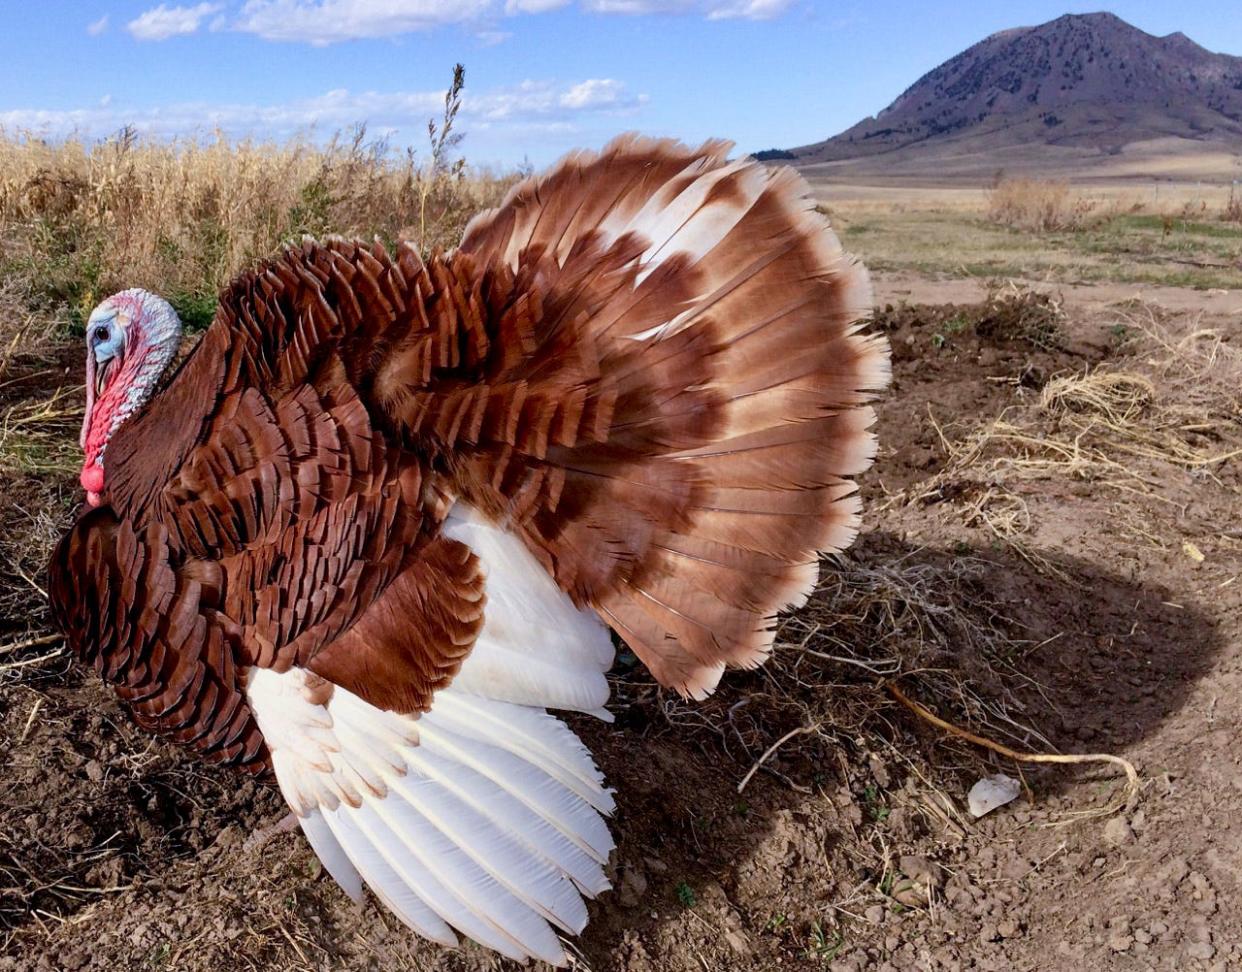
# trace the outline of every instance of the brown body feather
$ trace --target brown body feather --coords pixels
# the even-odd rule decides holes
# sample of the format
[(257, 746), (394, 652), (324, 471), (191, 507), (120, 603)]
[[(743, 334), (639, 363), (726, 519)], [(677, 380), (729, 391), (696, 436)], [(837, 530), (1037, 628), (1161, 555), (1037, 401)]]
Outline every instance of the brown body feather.
[(886, 348), (855, 329), (870, 300), (862, 268), (846, 258), (792, 174), (725, 160), (725, 145), (696, 149), (626, 137), (596, 155), (572, 156), (543, 178), (522, 183), (500, 209), (475, 218), (459, 250), (423, 262), (414, 251), (333, 240), (292, 248), (241, 278), (223, 295), (216, 321), (164, 390), (108, 446), (109, 504), (81, 518), (58, 547), (51, 565), (52, 603), (77, 653), (113, 682), (144, 724), (173, 734), (211, 757), (261, 771), (267, 756), (240, 686), (246, 668), (304, 666), (381, 707), (417, 712), (452, 678), (479, 632), (485, 610), (482, 572), (469, 549), (438, 534), (450, 506), (460, 499), (519, 536), (575, 604), (596, 609), (665, 684), (695, 696), (711, 690), (725, 665), (757, 665), (770, 647), (772, 614), (804, 596), (815, 582), (817, 552), (845, 547), (857, 528), (852, 482), (873, 456), (867, 398), (887, 382)]

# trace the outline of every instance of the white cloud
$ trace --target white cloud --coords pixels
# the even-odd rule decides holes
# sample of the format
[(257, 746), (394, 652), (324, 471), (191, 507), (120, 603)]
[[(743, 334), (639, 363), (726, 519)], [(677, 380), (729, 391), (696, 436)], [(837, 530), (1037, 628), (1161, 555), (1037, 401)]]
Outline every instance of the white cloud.
[(581, 0), (581, 6), (591, 12), (605, 14), (640, 15), (658, 13), (690, 13), (696, 5), (692, 0)]
[(772, 19), (785, 13), (792, 5), (792, 0), (736, 0), (736, 2), (712, 3), (707, 13), (708, 19), (744, 19), (757, 20)]
[[(198, 32), (210, 17), (210, 30), (234, 29), (275, 41), (303, 42), (321, 46), (346, 40), (389, 37), (456, 24), (470, 25), (485, 45), (496, 43), (508, 36), (496, 23), (502, 15), (513, 16), (539, 14), (569, 6), (574, 0), (245, 0), (239, 11), (225, 11), (225, 3), (218, 0), (189, 6), (170, 6), (163, 2), (127, 23), (127, 30), (138, 40), (157, 41)], [(589, 13), (638, 16), (655, 14), (700, 16), (710, 20), (737, 19), (761, 20), (774, 18), (788, 11), (796, 0), (577, 0), (578, 8)], [(109, 27), (107, 14), (86, 27), (91, 35), (101, 34)]]
[(622, 82), (612, 79), (591, 79), (567, 87), (544, 81), (525, 81), (513, 88), (501, 89), (471, 98), (468, 93), (463, 103), (463, 116), (489, 122), (535, 119), (569, 120), (579, 113), (631, 114), (647, 102), (646, 95), (629, 93)]
[(477, 31), (475, 37), (481, 45), (485, 47), (490, 47), (495, 46), (504, 42), (512, 37), (512, 33), (507, 31), (486, 29)]
[(659, 14), (697, 14), (713, 20), (741, 18), (754, 20), (769, 19), (785, 12), (792, 6), (794, 0), (581, 0), (582, 9), (601, 14), (644, 15)]
[(523, 13), (537, 14), (564, 7), (569, 4), (570, 0), (505, 0), (505, 13), (511, 15)]
[(158, 6), (143, 13), (126, 25), (128, 30), (136, 39), (157, 41), (180, 35), (193, 34), (198, 30), (203, 20), (221, 10), (223, 4), (204, 2), (191, 7), (179, 6), (169, 7), (162, 3)]
[[(74, 134), (85, 137), (104, 137), (128, 125), (145, 134), (164, 137), (202, 135), (218, 129), (234, 136), (284, 138), (315, 129), (322, 134), (366, 122), (374, 133), (385, 133), (417, 143), (422, 138), (427, 118), (442, 111), (444, 91), (404, 92), (351, 91), (339, 88), (314, 97), (270, 105), (188, 103), (143, 107), (118, 106), (108, 98), (94, 107), (68, 110), (28, 109), (0, 111), (0, 130), (29, 132), (50, 138)], [(572, 84), (527, 80), (515, 86), (465, 95), (460, 116), (461, 131), (572, 131), (576, 124), (591, 116), (605, 117), (630, 115), (647, 103), (646, 95), (631, 93), (616, 79), (592, 79)]]
[[(539, 14), (569, 6), (572, 0), (375, 0), (246, 0), (231, 27), (275, 41), (305, 42), (320, 46), (352, 39), (393, 37), (406, 33), (457, 24), (484, 24), (486, 33), (495, 34), (494, 21), (500, 15)], [(795, 0), (578, 0), (579, 9), (593, 13), (630, 15), (661, 14), (695, 15), (714, 20), (738, 18), (757, 20), (773, 18), (787, 11)]]
[(565, 108), (580, 109), (592, 109), (612, 107), (626, 99), (623, 83), (614, 79), (589, 79), (573, 86), (561, 96), (561, 103)]
[(269, 40), (300, 41), (321, 45), (348, 39), (385, 37), (457, 23), (473, 22), (490, 12), (494, 0), (247, 0), (235, 25), (235, 29), (256, 34)]

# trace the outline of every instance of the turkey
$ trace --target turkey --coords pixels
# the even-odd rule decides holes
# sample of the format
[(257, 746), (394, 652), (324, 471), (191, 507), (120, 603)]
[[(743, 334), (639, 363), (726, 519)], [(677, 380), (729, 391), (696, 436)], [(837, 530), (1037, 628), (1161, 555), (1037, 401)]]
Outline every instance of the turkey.
[(873, 461), (871, 400), (889, 381), (887, 344), (858, 330), (871, 298), (864, 269), (846, 255), (795, 172), (728, 158), (729, 145), (712, 141), (696, 149), (628, 134), (596, 153), (575, 152), (471, 222), (458, 249), (423, 260), (413, 247), (308, 239), (242, 275), (222, 294), (213, 323), (179, 364), (180, 324), (169, 303), (140, 289), (110, 297), (89, 318), (82, 479), (88, 504), (51, 556), (48, 586), (55, 616), (78, 660), (110, 682), (139, 725), (189, 746), (204, 759), (274, 780), (327, 871), (356, 900), (365, 885), (419, 936), (451, 946), (461, 934), (514, 959), (565, 963), (562, 934), (579, 934), (588, 920), (584, 899), (605, 892), (614, 797), (583, 744), (549, 709), (588, 713), (606, 721), (615, 632), (664, 686), (695, 699), (711, 693), (727, 666), (757, 667), (771, 650), (775, 613), (803, 602), (817, 581), (818, 553), (845, 549), (859, 528), (855, 477)]

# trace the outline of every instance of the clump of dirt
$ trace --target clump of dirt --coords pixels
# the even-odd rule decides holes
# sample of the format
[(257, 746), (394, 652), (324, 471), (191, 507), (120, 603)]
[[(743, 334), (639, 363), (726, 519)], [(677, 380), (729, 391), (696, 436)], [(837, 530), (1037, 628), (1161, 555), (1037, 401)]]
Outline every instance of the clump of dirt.
[[(660, 690), (626, 653), (613, 673), (615, 725), (572, 720), (618, 791), (612, 891), (593, 904), (587, 932), (573, 943), (579, 968), (636, 972), (688, 969), (1227, 969), (1241, 966), (1242, 785), (1235, 750), (1242, 709), (1242, 544), (1231, 525), (1239, 490), (1237, 383), (1229, 342), (1206, 321), (1117, 308), (1114, 316), (1075, 317), (1074, 305), (1016, 295), (1003, 304), (887, 308), (876, 317), (894, 344), (895, 392), (879, 405), (880, 459), (865, 483), (866, 527), (854, 549), (825, 563), (820, 588), (807, 607), (783, 619), (775, 655), (761, 670), (731, 673), (707, 703), (690, 705)], [(244, 838), (284, 813), (276, 791), (214, 770), (134, 727), (96, 679), (71, 670), (41, 624), (38, 565), (68, 512), (72, 475), (3, 474), (4, 528), (26, 530), (0, 562), (6, 620), (0, 626), (0, 969), (366, 969), (473, 970), (512, 967), (471, 944), (454, 953), (418, 941), (374, 903), (356, 907), (335, 887), (297, 834), (248, 849)], [(943, 719), (1021, 750), (1121, 753), (1138, 764), (1144, 782), (1136, 804), (1118, 813), (1125, 780), (1112, 766), (1024, 767), (937, 730), (894, 699), (891, 682)], [(1023, 796), (977, 821), (967, 812), (965, 793), (978, 778), (1000, 772), (1023, 780)], [(1058, 450), (1076, 441), (1096, 466), (1071, 465)], [(29, 404), (49, 391), (31, 381), (11, 404)]]
[[(956, 338), (969, 334), (995, 345), (1023, 345), (1045, 351), (1057, 351), (1064, 346), (1066, 317), (1061, 299), (1046, 292), (1023, 288), (1011, 282), (990, 286), (983, 300), (975, 303), (932, 305), (902, 303), (885, 305), (871, 316), (874, 327), (887, 332), (930, 331), (930, 345), (935, 350), (942, 350)], [(904, 349), (900, 343), (895, 343), (895, 355), (899, 357)], [(916, 343), (906, 340), (905, 349)]]
[(942, 470), (946, 458), (942, 427), (997, 410), (997, 403), (1023, 399), (1039, 392), (1051, 377), (1103, 361), (1113, 350), (1069, 328), (1059, 299), (1032, 291), (1017, 291), (1009, 287), (992, 287), (981, 301), (930, 305), (902, 303), (884, 305), (873, 314), (872, 325), (887, 334), (892, 348), (894, 380), (884, 407), (900, 410), (906, 421), (894, 421), (880, 431), (882, 457), (877, 473), (883, 492), (898, 492)]

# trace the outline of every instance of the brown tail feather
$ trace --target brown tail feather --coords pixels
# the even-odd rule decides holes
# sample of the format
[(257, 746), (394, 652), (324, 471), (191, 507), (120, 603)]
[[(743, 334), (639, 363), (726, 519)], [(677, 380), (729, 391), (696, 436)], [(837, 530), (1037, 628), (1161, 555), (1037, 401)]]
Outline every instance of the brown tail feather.
[(712, 142), (694, 151), (676, 143), (623, 136), (598, 153), (572, 154), (548, 174), (515, 187), (501, 207), (472, 221), (461, 249), (482, 268), (502, 269), (541, 294), (543, 318), (534, 325), (539, 351), (525, 365), (532, 385), (556, 380), (558, 357), (569, 348), (598, 364), (598, 377), (584, 385), (587, 401), (609, 389), (614, 409), (589, 441), (563, 442), (538, 457), (569, 471), (554, 511), (546, 506), (515, 526), (574, 598), (594, 605), (664, 683), (695, 697), (711, 692), (726, 664), (757, 665), (771, 648), (773, 614), (801, 602), (817, 580), (817, 553), (843, 549), (856, 535), (860, 505), (851, 478), (868, 468), (874, 455), (873, 411), (864, 404), (888, 384), (887, 343), (858, 333), (856, 323), (871, 307), (865, 269), (846, 255), (793, 170), (771, 171), (750, 160), (727, 162), (728, 145)]

